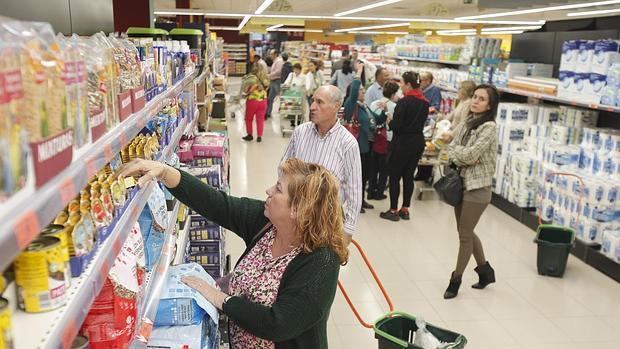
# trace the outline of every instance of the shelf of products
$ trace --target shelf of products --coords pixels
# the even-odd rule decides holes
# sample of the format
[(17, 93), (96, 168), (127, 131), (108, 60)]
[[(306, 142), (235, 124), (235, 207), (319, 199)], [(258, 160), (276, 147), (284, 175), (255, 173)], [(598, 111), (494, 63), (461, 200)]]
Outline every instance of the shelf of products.
[(594, 103), (581, 102), (575, 99), (569, 99), (551, 95), (516, 89), (504, 87), (498, 87), (499, 91), (507, 93), (549, 101), (557, 103), (592, 109), (616, 113), (620, 113), (620, 106), (613, 106)]
[[(103, 244), (99, 248), (92, 262), (78, 279), (73, 277), (71, 286), (67, 293), (68, 297), (66, 305), (55, 310), (47, 312), (34, 314), (21, 311), (14, 311), (12, 317), (12, 328), (15, 348), (68, 348), (75, 337), (93, 302), (103, 285), (107, 275), (131, 229), (147, 201), (155, 183), (151, 183), (139, 191), (127, 207), (126, 214), (121, 217), (114, 230)], [(17, 304), (16, 293), (12, 286), (4, 293), (11, 304)]]
[(226, 67), (228, 75), (242, 75), (246, 74), (247, 70), (248, 54), (248, 48), (247, 44), (233, 44), (223, 43), (223, 50), (225, 54), (227, 62)]
[(126, 146), (131, 139), (140, 132), (147, 122), (151, 118), (163, 107), (166, 100), (179, 94), (187, 84), (191, 83), (198, 72), (194, 70), (171, 88), (151, 101), (140, 111), (134, 114), (111, 130), (96, 142), (77, 153), (72, 163), (54, 178), (40, 188), (30, 192), (20, 192), (5, 203), (0, 218), (3, 223), (0, 227), (0, 268), (4, 268), (13, 261), (18, 253), (34, 239), (44, 226), (51, 222), (57, 213), (77, 194), (78, 190), (86, 185), (89, 179), (108, 163), (116, 153)]
[(384, 58), (413, 61), (429, 63), (435, 63), (451, 65), (466, 65), (471, 64), (468, 62), (464, 62), (445, 60), (427, 59), (410, 57), (398, 56), (384, 56)]
[(136, 349), (145, 348), (150, 336), (150, 329), (153, 326), (162, 290), (166, 283), (169, 267), (174, 257), (174, 252), (177, 235), (176, 233), (178, 214), (181, 203), (176, 200), (173, 210), (168, 212), (168, 225), (165, 234), (165, 240), (155, 268), (150, 271), (146, 277), (146, 284), (141, 306), (138, 313), (139, 324), (133, 341), (131, 347)]

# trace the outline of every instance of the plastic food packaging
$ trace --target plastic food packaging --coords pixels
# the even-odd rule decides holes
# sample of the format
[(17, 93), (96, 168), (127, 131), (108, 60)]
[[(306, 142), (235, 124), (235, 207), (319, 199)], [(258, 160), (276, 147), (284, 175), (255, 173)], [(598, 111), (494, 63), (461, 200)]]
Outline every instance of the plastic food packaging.
[(414, 345), (424, 349), (437, 349), (442, 348), (441, 342), (431, 333), (426, 329), (426, 323), (420, 316), (416, 320), (416, 324), (419, 329), (415, 331), (415, 335), (413, 343)]

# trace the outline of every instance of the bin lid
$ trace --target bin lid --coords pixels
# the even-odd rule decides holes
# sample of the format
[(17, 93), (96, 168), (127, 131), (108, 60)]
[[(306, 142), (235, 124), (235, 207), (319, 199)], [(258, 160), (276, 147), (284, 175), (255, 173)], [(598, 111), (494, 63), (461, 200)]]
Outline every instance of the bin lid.
[(169, 34), (166, 30), (158, 28), (136, 27), (131, 27), (127, 29), (127, 34), (129, 35), (133, 34), (160, 35), (167, 35)]
[(203, 34), (202, 30), (196, 29), (179, 28), (175, 28), (170, 31), (170, 35), (189, 35), (202, 36)]

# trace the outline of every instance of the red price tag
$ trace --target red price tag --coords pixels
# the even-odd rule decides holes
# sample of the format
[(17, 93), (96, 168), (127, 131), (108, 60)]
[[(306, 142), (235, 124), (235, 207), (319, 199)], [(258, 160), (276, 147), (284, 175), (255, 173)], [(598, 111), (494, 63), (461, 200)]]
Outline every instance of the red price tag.
[(137, 125), (139, 129), (143, 129), (146, 125), (146, 118), (144, 117), (140, 117), (137, 122)]
[(75, 338), (77, 334), (77, 325), (75, 319), (71, 318), (70, 318), (66, 324), (65, 323), (64, 328), (61, 334), (61, 344), (63, 349), (70, 349)]
[(76, 196), (75, 187), (74, 188), (73, 178), (66, 178), (61, 184), (59, 188), (60, 193), (62, 202), (63, 204), (67, 204), (70, 200)]
[(138, 218), (140, 214), (140, 210), (139, 210), (138, 206), (134, 206), (133, 210), (132, 208), (131, 219), (132, 221), (136, 221)]
[(114, 255), (118, 255), (122, 247), (120, 240), (116, 239), (113, 245), (113, 253)]
[(23, 250), (33, 240), (34, 240), (39, 233), (41, 229), (38, 218), (36, 214), (33, 210), (28, 210), (20, 216), (17, 220), (14, 226), (14, 230), (18, 246), (20, 250)]
[(161, 265), (158, 265), (157, 272), (159, 274), (163, 274), (165, 271), (165, 266)]
[[(111, 268), (111, 263), (109, 259), (105, 261), (104, 262), (102, 266), (101, 271), (99, 274), (99, 276), (103, 278), (104, 281), (105, 279), (109, 273), (109, 272)], [(116, 257), (115, 255), (114, 257)]]
[(110, 161), (113, 157), (114, 156), (111, 144), (107, 144), (105, 145), (104, 146), (104, 152), (105, 160), (106, 162)]
[(127, 136), (123, 131), (120, 136), (121, 148), (128, 144), (128, 140)]
[(95, 160), (93, 156), (90, 156), (85, 159), (87, 175), (89, 179), (96, 175), (97, 171), (97, 167), (95, 163)]

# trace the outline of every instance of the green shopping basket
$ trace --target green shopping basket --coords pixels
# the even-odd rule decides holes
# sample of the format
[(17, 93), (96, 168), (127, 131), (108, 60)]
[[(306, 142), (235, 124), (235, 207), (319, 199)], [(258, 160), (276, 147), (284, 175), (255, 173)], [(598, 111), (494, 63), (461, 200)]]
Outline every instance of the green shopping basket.
[[(351, 240), (352, 244), (356, 247), (377, 284), (387, 303), (389, 308), (389, 312), (380, 318), (372, 325), (365, 322), (361, 317), (340, 281), (338, 281), (338, 286), (349, 306), (362, 326), (374, 330), (375, 336), (378, 340), (378, 348), (381, 349), (421, 348), (413, 344), (415, 332), (418, 328), (415, 322), (416, 318), (404, 312), (394, 311), (394, 307), (385, 289), (363, 250), (357, 241)], [(426, 329), (442, 342), (447, 343), (442, 349), (463, 349), (467, 343), (466, 339), (463, 335), (437, 327), (427, 323)]]

